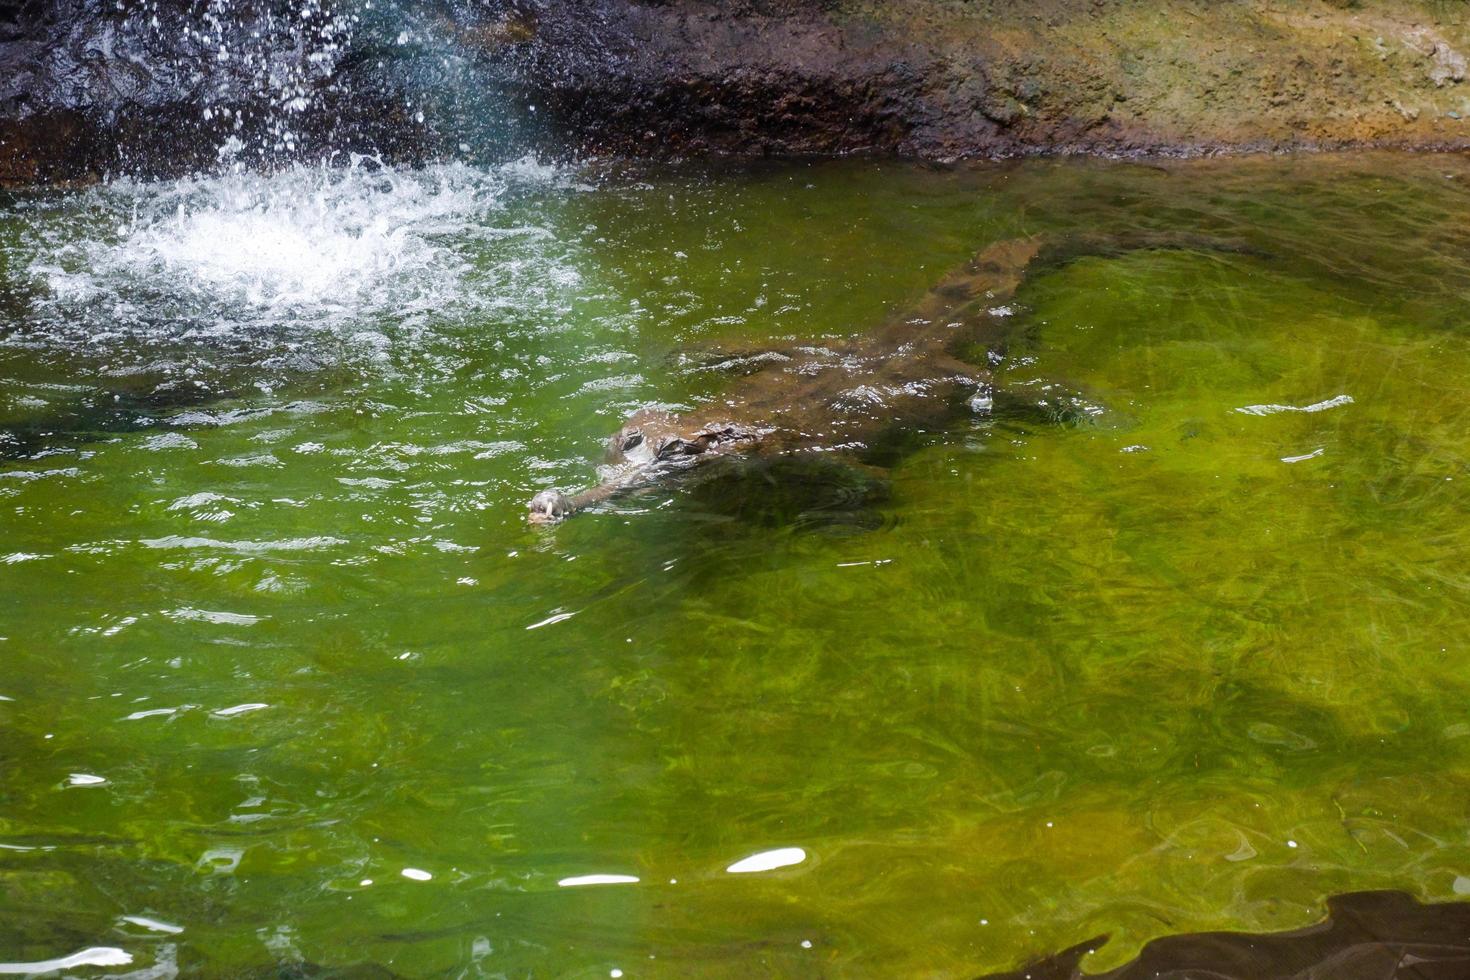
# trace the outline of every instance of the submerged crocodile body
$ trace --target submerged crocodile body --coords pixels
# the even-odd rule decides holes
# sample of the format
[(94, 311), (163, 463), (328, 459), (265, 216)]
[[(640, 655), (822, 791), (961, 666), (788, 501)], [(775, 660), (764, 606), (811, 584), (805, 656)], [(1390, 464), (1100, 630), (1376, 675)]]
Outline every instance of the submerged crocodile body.
[(574, 513), (697, 464), (733, 453), (775, 454), (808, 451), (862, 453), (877, 434), (934, 407), (952, 404), (956, 395), (970, 390), (974, 408), (989, 406), (990, 370), (958, 360), (953, 351), (962, 346), (990, 347), (1005, 339), (1007, 305), (1027, 276), (1089, 255), (1116, 255), (1139, 249), (1249, 251), (1241, 245), (1197, 236), (1144, 234), (1125, 236), (1026, 237), (993, 243), (933, 287), (918, 303), (873, 332), (836, 344), (761, 355), (758, 372), (745, 377), (724, 395), (682, 416), (650, 409), (635, 413), (609, 440), (601, 482), (574, 494), (545, 490), (530, 500), (528, 518), (532, 524), (553, 524)]

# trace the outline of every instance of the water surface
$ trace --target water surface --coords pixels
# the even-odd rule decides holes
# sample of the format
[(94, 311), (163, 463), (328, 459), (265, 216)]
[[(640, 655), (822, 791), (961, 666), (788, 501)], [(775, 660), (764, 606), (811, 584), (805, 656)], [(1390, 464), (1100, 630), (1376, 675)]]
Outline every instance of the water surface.
[[(1470, 892), (1470, 583), (1466, 485), (1470, 452), (1470, 163), (1460, 157), (1370, 155), (1147, 165), (1043, 161), (946, 170), (862, 162), (624, 173), (539, 166), (309, 169), (5, 198), (0, 223), (0, 953), (7, 962), (47, 961), (99, 946), (143, 971), (236, 974), (376, 965), (405, 976), (976, 975), (1109, 931), (1089, 969), (1116, 966), (1150, 938), (1187, 930), (1296, 928), (1321, 916), (1327, 895), (1383, 886), (1444, 900)], [(735, 382), (704, 366), (725, 352), (850, 336), (880, 322), (986, 244), (1024, 233), (1179, 229), (1250, 243), (1252, 253), (1176, 250), (1087, 258), (1030, 280), (1016, 299), (994, 414), (965, 414), (907, 441), (887, 472), (841, 470), (675, 482), (542, 532), (524, 526), (524, 502), (537, 490), (592, 480), (603, 437), (639, 406), (690, 407)], [(737, 861), (784, 848), (785, 866), (732, 874)]]

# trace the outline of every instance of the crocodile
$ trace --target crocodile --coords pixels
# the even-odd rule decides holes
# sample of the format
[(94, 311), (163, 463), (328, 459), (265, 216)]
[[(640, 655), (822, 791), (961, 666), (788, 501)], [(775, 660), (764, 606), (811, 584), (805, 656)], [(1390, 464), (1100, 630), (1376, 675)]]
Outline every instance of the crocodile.
[(1199, 250), (1256, 253), (1239, 242), (1189, 234), (1135, 233), (1124, 235), (1034, 235), (995, 242), (943, 278), (916, 303), (871, 332), (838, 343), (767, 352), (736, 360), (751, 371), (722, 396), (682, 415), (654, 409), (639, 410), (608, 440), (606, 459), (597, 484), (569, 495), (552, 489), (537, 493), (527, 507), (531, 524), (551, 524), (625, 492), (654, 483), (693, 466), (736, 453), (780, 454), (820, 450), (859, 456), (882, 431), (968, 392), (971, 408), (985, 412), (991, 403), (990, 369), (958, 359), (956, 349), (997, 348), (1006, 338), (1011, 301), (1026, 278), (1088, 256), (1114, 256), (1141, 249)]

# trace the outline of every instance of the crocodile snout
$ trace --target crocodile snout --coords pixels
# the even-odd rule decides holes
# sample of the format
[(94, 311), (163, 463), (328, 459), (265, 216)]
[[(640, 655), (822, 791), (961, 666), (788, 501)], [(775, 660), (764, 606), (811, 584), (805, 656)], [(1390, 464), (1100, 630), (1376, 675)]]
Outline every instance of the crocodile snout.
[(529, 503), (527, 519), (530, 524), (545, 525), (558, 523), (574, 510), (572, 500), (564, 494), (554, 490), (548, 490), (537, 494)]

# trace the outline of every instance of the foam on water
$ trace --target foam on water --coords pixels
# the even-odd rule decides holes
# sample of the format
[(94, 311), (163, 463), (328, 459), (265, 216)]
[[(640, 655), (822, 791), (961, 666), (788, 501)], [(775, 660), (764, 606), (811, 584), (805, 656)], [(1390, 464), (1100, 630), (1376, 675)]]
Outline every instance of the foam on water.
[(449, 333), (468, 328), (539, 330), (555, 322), (579, 280), (576, 243), (557, 233), (557, 211), (577, 189), (564, 171), (526, 159), (492, 167), (452, 163), (401, 169), (355, 156), (334, 165), (298, 165), (271, 172), (238, 171), (169, 181), (120, 180), (78, 193), (20, 198), (11, 241), (0, 240), (0, 267), (9, 266), (11, 295), (22, 304), (14, 330), (0, 336), (0, 350), (24, 346), (41, 369), (32, 384), (73, 377), (80, 358), (99, 376), (116, 379), (108, 389), (177, 399), (177, 393), (272, 391), (284, 383), (347, 364), (376, 374), (424, 357)]
[(339, 196), (341, 181), (301, 182), (280, 188), (236, 178), (221, 188), (217, 199), (199, 211), (187, 212), (181, 203), (175, 214), (133, 229), (123, 226), (129, 237), (106, 255), (116, 267), (144, 272), (154, 269), (186, 277), (196, 289), (236, 296), (253, 307), (338, 302), (404, 270), (433, 264), (432, 248), (408, 229), (423, 211), (456, 204), (452, 190), (424, 190), (421, 184), (391, 181), (387, 191), (346, 201)]
[(547, 185), (557, 180), (557, 171), (522, 162), (503, 168), (484, 169), (455, 164), (401, 171), (358, 156), (344, 166), (297, 166), (269, 174), (242, 172), (156, 183), (121, 181), (87, 194), (91, 207), (119, 217), (116, 226), (38, 251), (29, 269), (59, 303), (124, 299), (139, 287), (166, 288), (175, 294), (215, 304), (244, 319), (269, 318), (272, 313), (346, 313), (393, 303), (400, 309), (450, 301), (467, 264), (449, 238), (506, 234), (493, 227), (493, 217), (511, 186)]

